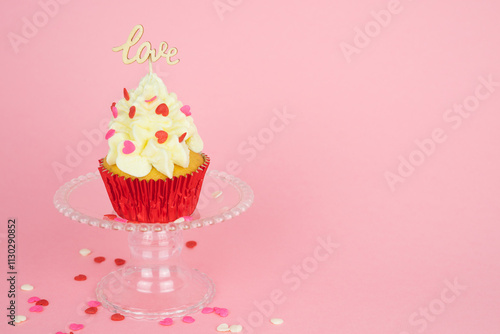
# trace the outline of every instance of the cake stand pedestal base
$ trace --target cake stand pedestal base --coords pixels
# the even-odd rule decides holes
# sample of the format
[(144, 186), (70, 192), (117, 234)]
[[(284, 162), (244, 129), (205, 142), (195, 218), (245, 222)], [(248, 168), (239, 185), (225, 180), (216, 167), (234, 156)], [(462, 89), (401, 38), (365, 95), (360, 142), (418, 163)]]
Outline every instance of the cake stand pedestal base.
[(197, 270), (186, 267), (181, 259), (182, 241), (182, 230), (175, 231), (145, 232), (136, 231), (129, 233), (129, 245), (131, 253), (131, 259), (126, 266), (105, 276), (99, 283), (96, 290), (97, 297), (104, 307), (113, 312), (137, 319), (158, 320), (167, 317), (180, 317), (200, 310), (211, 302), (215, 293), (215, 286), (209, 277)]

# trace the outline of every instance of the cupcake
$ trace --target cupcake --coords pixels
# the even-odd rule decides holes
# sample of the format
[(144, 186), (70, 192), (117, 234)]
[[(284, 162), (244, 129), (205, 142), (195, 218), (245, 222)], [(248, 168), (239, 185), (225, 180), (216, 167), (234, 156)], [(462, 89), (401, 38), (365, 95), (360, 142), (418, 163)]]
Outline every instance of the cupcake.
[(152, 223), (166, 223), (192, 214), (196, 207), (204, 178), (210, 159), (202, 152), (203, 144), (193, 120), (189, 106), (181, 104), (175, 93), (168, 92), (162, 80), (155, 73), (149, 73), (140, 82), (137, 89), (129, 91), (124, 87), (122, 99), (111, 105), (112, 117), (106, 137), (109, 147), (108, 155), (99, 161), (99, 170), (114, 209), (118, 215), (130, 221)]

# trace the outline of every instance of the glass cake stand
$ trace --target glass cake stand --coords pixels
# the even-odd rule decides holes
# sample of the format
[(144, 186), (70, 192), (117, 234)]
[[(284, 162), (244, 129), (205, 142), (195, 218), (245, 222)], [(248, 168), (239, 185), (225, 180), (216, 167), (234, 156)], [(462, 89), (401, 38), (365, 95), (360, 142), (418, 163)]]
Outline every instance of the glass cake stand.
[(68, 182), (59, 188), (54, 197), (54, 204), (57, 210), (67, 217), (78, 222), (101, 228), (129, 232), (128, 242), (131, 254), (131, 258), (124, 267), (112, 272), (101, 279), (96, 288), (97, 298), (107, 310), (138, 319), (156, 320), (168, 317), (180, 317), (200, 310), (211, 302), (215, 293), (215, 287), (211, 279), (203, 273), (184, 265), (181, 256), (183, 246), (182, 235), (183, 231), (213, 225), (234, 218), (249, 208), (253, 201), (253, 191), (247, 184), (238, 178), (223, 172), (209, 170), (206, 175), (197, 208), (190, 218), (165, 224), (155, 223), (133, 223), (116, 217), (98, 172), (83, 175)]

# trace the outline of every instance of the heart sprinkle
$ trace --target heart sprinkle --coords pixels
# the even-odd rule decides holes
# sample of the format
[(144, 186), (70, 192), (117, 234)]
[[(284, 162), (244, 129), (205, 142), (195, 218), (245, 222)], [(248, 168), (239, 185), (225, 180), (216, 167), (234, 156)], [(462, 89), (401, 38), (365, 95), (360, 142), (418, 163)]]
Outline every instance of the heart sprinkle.
[(168, 133), (162, 130), (160, 130), (155, 133), (155, 137), (158, 138), (158, 143), (161, 144), (165, 142), (168, 138)]
[(18, 324), (23, 322), (27, 320), (27, 317), (23, 315), (16, 315), (14, 321), (14, 323)]
[(154, 101), (157, 97), (158, 96), (155, 96), (150, 99), (148, 100), (145, 100), (145, 102), (149, 103)]
[(104, 260), (105, 262), (105, 257), (99, 256), (100, 257), (95, 257), (94, 260), (94, 262), (99, 263), (103, 262)]
[(74, 280), (79, 281), (84, 281), (88, 278), (85, 275), (81, 274), (80, 274), (76, 276), (75, 275)]
[(230, 328), (229, 327), (231, 333), (238, 333), (242, 331), (243, 329), (244, 328), (240, 325), (231, 325)]
[(187, 323), (191, 323), (195, 322), (195, 319), (193, 317), (189, 316), (184, 316), (182, 319), (183, 322)]
[(84, 256), (88, 256), (91, 252), (91, 250), (86, 248), (82, 249), (81, 248), (79, 252), (80, 254), (80, 255)]
[(270, 319), (270, 322), (275, 325), (279, 325), (283, 324), (284, 320), (280, 318), (274, 318)]
[(206, 307), (202, 309), (201, 313), (205, 314), (209, 314), (214, 312), (214, 309), (209, 307)]
[(126, 154), (130, 154), (134, 152), (135, 150), (135, 146), (133, 142), (128, 140), (125, 140), (124, 142), (124, 146), (122, 150), (123, 153)]
[(98, 310), (97, 307), (90, 307), (86, 309), (85, 312), (87, 314), (93, 314), (97, 313)]
[(191, 216), (183, 216), (184, 220), (187, 222), (191, 222), (193, 219), (193, 217)]
[(220, 316), (222, 317), (226, 317), (230, 314), (229, 313), (228, 309), (223, 308), (221, 309), (220, 309), (219, 313), (216, 313)]
[(118, 217), (114, 214), (106, 214), (105, 216), (104, 214), (104, 219), (111, 220), (115, 219), (116, 218)]
[(165, 103), (161, 103), (163, 104), (158, 105), (155, 111), (157, 113), (155, 114), (161, 115), (165, 117), (167, 117), (169, 113), (169, 109), (167, 105)]
[(31, 297), (28, 299), (28, 303), (35, 303), (39, 301), (40, 299), (39, 297), (33, 296), (35, 297)]
[(216, 329), (217, 331), (222, 332), (226, 332), (230, 331), (230, 328), (228, 324), (226, 323), (222, 323), (224, 324), (220, 324)]
[(118, 313), (116, 313), (111, 316), (111, 320), (116, 321), (121, 321), (125, 319), (126, 318), (122, 315)]
[(120, 258), (116, 258), (114, 261), (116, 265), (120, 266), (126, 263), (126, 261), (125, 260)]
[[(195, 241), (190, 241), (186, 242), (186, 247), (189, 248), (194, 248), (197, 244), (197, 242)], [(214, 311), (212, 308), (212, 312)]]
[(36, 305), (44, 306), (48, 306), (49, 304), (49, 303), (46, 299), (42, 299), (38, 301), (37, 300)]
[(124, 98), (127, 100), (125, 101), (129, 101), (129, 98), (130, 100), (129, 94), (126, 88), (124, 88), (123, 90)]
[(109, 139), (115, 134), (115, 130), (113, 129), (109, 129), (105, 136), (106, 141), (107, 140)]
[(36, 306), (32, 306), (29, 310), (31, 312), (41, 312), (43, 311), (43, 307), (40, 305), (34, 305)]
[(184, 113), (186, 116), (190, 116), (191, 114), (190, 110), (190, 106), (189, 105), (185, 105), (179, 109), (181, 110), (180, 111)]
[(112, 113), (114, 118), (117, 118), (118, 114), (118, 112), (116, 106), (115, 107), (116, 103), (114, 102), (113, 102), (110, 108), (111, 108)]
[(179, 143), (181, 143), (184, 139), (186, 137), (187, 133), (186, 132), (182, 134), (179, 138)]
[(159, 322), (160, 325), (167, 326), (171, 326), (173, 323), (173, 319), (169, 318), (166, 318)]
[(35, 288), (31, 285), (29, 284), (25, 284), (21, 286), (20, 289), (24, 291), (30, 291), (34, 289)]
[(132, 119), (135, 115), (136, 111), (136, 107), (135, 106), (131, 106), (129, 112), (129, 118)]
[(125, 219), (120, 217), (116, 217), (115, 219), (114, 217), (114, 220), (120, 222), (125, 223), (129, 221)]
[(80, 330), (84, 328), (84, 325), (83, 324), (79, 324), (73, 323), (69, 325), (69, 327), (70, 329), (75, 331)]
[(97, 307), (101, 306), (101, 303), (98, 301), (93, 300), (88, 302), (87, 301), (87, 305), (91, 307)]

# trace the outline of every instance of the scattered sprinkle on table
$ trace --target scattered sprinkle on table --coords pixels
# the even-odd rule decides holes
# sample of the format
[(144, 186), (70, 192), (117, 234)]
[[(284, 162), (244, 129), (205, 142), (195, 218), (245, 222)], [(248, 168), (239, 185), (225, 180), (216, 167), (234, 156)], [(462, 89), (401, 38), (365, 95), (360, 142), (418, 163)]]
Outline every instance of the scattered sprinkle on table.
[(48, 306), (49, 304), (49, 302), (45, 299), (41, 299), (37, 301), (36, 304), (37, 305), (44, 306)]
[(14, 321), (14, 323), (19, 324), (26, 321), (27, 319), (27, 317), (23, 315), (16, 315)]
[(183, 322), (187, 323), (191, 323), (195, 322), (195, 319), (193, 317), (189, 316), (184, 316), (182, 320)]
[(74, 280), (79, 281), (85, 281), (87, 279), (86, 275), (80, 274), (76, 276), (75, 275)]
[(217, 331), (222, 332), (229, 332), (230, 330), (230, 328), (228, 324), (227, 323), (223, 323), (219, 325), (216, 329)]
[(229, 327), (231, 333), (238, 333), (242, 331), (243, 329), (242, 325), (231, 325), (230, 328)]
[(40, 299), (39, 297), (33, 296), (32, 298), (31, 296), (28, 300), (28, 303), (35, 303), (39, 301)]
[(97, 313), (98, 310), (97, 307), (90, 307), (86, 309), (85, 312), (87, 314), (93, 314)]
[(118, 313), (116, 313), (112, 315), (111, 318), (112, 321), (121, 321), (125, 319), (126, 318), (122, 315)]
[(274, 318), (270, 319), (270, 322), (275, 325), (279, 325), (283, 324), (284, 320), (280, 318)]
[(158, 323), (161, 325), (166, 326), (171, 326), (173, 323), (173, 319), (171, 318), (166, 318), (162, 320)]
[(213, 313), (214, 311), (214, 309), (209, 307), (206, 307), (202, 309), (201, 313), (206, 314)]
[(105, 257), (99, 256), (100, 257), (95, 257), (94, 260), (94, 262), (99, 263), (101, 263), (105, 261)]
[(76, 331), (80, 330), (84, 328), (84, 326), (85, 325), (81, 324), (72, 323), (71, 325), (70, 323), (69, 329), (72, 330)]
[(101, 306), (101, 303), (98, 301), (93, 300), (88, 302), (87, 301), (87, 305), (91, 307), (97, 307)]
[(195, 241), (190, 241), (186, 242), (186, 247), (189, 248), (194, 248), (197, 244), (197, 242)]
[(224, 308), (220, 308), (214, 307), (214, 312), (220, 316), (222, 317), (226, 317), (230, 314), (229, 313), (228, 309)]
[(91, 250), (86, 248), (82, 248), (84, 249), (80, 249), (79, 254), (80, 252), (80, 255), (84, 256), (88, 256), (91, 252)]
[(25, 284), (21, 286), (20, 289), (24, 291), (30, 291), (34, 289), (35, 288), (31, 285), (29, 284)]
[(36, 312), (38, 313), (43, 311), (43, 306), (39, 305), (34, 305), (36, 306), (32, 306), (29, 310), (31, 312)]
[(120, 266), (126, 263), (126, 261), (125, 260), (120, 258), (116, 258), (114, 261), (116, 265)]

